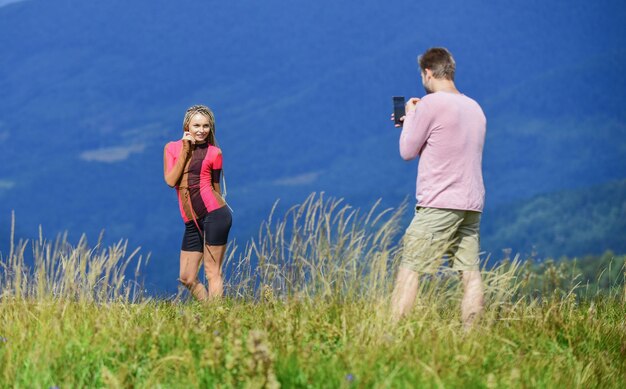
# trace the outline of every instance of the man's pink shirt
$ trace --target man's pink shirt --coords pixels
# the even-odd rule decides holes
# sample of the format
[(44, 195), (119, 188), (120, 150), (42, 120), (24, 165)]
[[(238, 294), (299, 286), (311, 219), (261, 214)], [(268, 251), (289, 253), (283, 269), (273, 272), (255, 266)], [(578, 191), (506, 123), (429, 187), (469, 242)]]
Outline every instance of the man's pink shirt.
[(416, 193), (418, 205), (424, 207), (477, 211), (482, 212), (484, 205), (485, 192), (482, 174), (482, 156), (486, 130), (486, 118), (481, 108), (476, 101), (462, 94), (443, 92), (438, 92), (427, 95), (417, 103), (415, 111), (408, 113), (405, 118), (399, 144), (401, 157), (407, 161), (419, 157)]

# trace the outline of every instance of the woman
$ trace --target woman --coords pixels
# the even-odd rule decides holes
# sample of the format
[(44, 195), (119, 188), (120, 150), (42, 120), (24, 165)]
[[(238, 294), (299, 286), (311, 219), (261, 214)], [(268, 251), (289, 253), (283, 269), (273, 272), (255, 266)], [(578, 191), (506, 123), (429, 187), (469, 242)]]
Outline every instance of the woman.
[[(196, 105), (187, 109), (183, 123), (183, 136), (181, 140), (170, 142), (164, 148), (164, 177), (168, 186), (176, 188), (181, 214), (185, 223), (185, 227), (180, 256), (180, 282), (186, 286), (195, 298), (202, 301), (212, 298), (220, 298), (223, 293), (223, 283), (221, 273), (221, 267), (232, 222), (232, 215), (221, 194), (220, 179), (222, 168), (222, 154), (215, 141), (215, 119), (211, 110), (206, 106)], [(197, 278), (199, 266), (202, 259), (209, 286), (208, 291)]]

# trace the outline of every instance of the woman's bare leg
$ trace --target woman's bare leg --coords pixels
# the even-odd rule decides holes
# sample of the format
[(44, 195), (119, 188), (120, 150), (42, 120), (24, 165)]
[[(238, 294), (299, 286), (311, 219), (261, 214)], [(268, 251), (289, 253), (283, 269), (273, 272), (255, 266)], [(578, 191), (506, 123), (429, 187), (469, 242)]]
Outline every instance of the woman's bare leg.
[(185, 251), (181, 251), (180, 258), (180, 264), (179, 281), (188, 288), (194, 297), (202, 302), (208, 298), (208, 292), (202, 283), (198, 281), (197, 276), (200, 262), (203, 257), (203, 253), (199, 252)]
[(204, 266), (209, 285), (209, 289), (208, 294), (209, 298), (221, 298), (223, 294), (223, 283), (221, 269), (223, 259), (226, 249), (226, 245), (215, 246), (205, 245), (204, 254)]

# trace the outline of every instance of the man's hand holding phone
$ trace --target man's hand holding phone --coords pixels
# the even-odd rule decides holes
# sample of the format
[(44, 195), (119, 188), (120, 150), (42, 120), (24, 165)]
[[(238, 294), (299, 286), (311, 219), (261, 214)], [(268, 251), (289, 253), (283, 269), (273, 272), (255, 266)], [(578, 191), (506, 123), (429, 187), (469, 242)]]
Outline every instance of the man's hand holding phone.
[(406, 114), (415, 111), (417, 103), (421, 100), (420, 99), (415, 97), (413, 97), (409, 99), (410, 100), (406, 103), (405, 110)]
[(418, 102), (421, 100), (414, 97), (409, 99), (409, 101), (405, 103), (404, 97), (398, 96), (394, 96), (393, 99), (394, 111), (391, 115), (391, 120), (394, 121), (394, 127), (401, 127), (404, 121), (406, 114), (414, 111)]

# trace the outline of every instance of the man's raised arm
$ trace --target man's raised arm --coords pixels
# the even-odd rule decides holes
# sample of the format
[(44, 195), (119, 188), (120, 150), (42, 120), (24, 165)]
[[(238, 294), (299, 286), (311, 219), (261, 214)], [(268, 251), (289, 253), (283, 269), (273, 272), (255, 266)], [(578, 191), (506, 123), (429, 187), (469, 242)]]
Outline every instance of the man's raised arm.
[(406, 105), (406, 115), (403, 122), (403, 128), (400, 136), (399, 147), (401, 157), (405, 160), (410, 160), (416, 158), (420, 153), (428, 136), (430, 129), (430, 119), (427, 107), (419, 98), (410, 98)]

